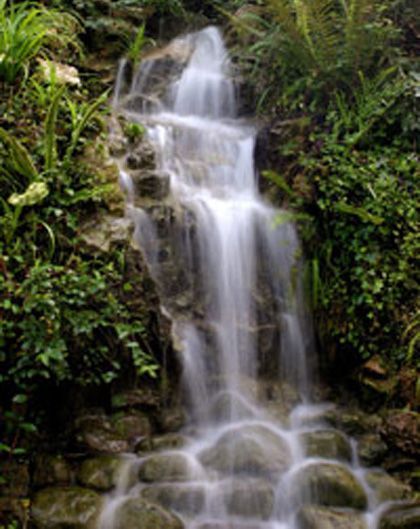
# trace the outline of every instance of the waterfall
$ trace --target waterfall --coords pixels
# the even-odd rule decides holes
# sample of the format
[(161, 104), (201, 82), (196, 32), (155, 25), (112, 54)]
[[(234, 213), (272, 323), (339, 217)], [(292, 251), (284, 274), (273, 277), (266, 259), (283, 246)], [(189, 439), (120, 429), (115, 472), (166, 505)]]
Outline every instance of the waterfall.
[[(347, 439), (336, 431), (330, 431), (315, 421), (322, 408), (309, 404), (313, 357), (311, 329), (303, 298), (301, 249), (294, 225), (260, 195), (254, 161), (256, 126), (237, 117), (235, 88), (228, 55), (218, 28), (212, 27), (177, 39), (161, 52), (144, 60), (133, 76), (122, 62), (113, 99), (116, 110), (132, 123), (145, 125), (147, 141), (153, 146), (156, 167), (140, 168), (126, 154), (119, 159), (122, 185), (127, 195), (127, 213), (135, 222), (135, 237), (158, 287), (164, 311), (171, 317), (174, 340), (183, 365), (183, 383), (188, 421), (184, 432), (186, 441), (183, 447), (144, 456), (137, 461), (141, 483), (120, 492), (109, 500), (102, 526), (119, 528), (116, 518), (125, 498), (139, 495), (173, 510), (188, 529), (297, 529), (305, 497), (313, 492), (306, 479), (308, 467), (322, 475), (332, 458), (305, 454), (302, 439), (313, 432), (343, 448), (331, 466), (337, 474), (343, 473), (360, 492), (359, 497), (337, 505), (363, 511), (367, 505), (366, 482), (352, 470), (354, 465)], [(287, 388), (296, 407), (290, 417), (279, 404), (269, 406), (278, 387)], [(153, 479), (153, 464), (160, 461), (164, 463)], [(365, 519), (365, 514), (354, 514), (359, 521)]]

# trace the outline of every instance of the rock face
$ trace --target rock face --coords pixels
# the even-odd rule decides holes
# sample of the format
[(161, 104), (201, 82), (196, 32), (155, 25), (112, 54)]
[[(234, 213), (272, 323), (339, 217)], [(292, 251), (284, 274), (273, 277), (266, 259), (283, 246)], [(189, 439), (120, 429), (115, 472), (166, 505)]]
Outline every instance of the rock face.
[(209, 466), (221, 472), (239, 472), (254, 475), (269, 475), (282, 473), (288, 468), (290, 461), (290, 450), (285, 441), (268, 428), (263, 426), (244, 426), (227, 432), (220, 438), (214, 446), (206, 450), (201, 454), (200, 459), (204, 465)]
[(301, 509), (298, 515), (298, 519), (299, 529), (368, 529), (360, 513), (349, 511), (348, 510), (344, 511), (328, 509), (321, 507), (308, 506)]
[(66, 487), (62, 488), (50, 488), (44, 489), (37, 493), (33, 500), (31, 512), (31, 518), (35, 526), (39, 529), (94, 529), (97, 518), (100, 512), (102, 501), (101, 496), (92, 491), (78, 487)]
[(114, 529), (183, 529), (183, 524), (178, 518), (161, 507), (153, 504), (141, 499), (133, 498), (126, 501), (120, 508), (115, 521)]
[(349, 442), (345, 435), (335, 430), (322, 430), (320, 431), (313, 431), (302, 434), (301, 439), (306, 455), (310, 457), (317, 457), (349, 461), (351, 460), (351, 447)]
[(382, 514), (378, 527), (380, 529), (418, 529), (420, 526), (420, 502), (412, 503), (401, 504), (391, 507)]
[(309, 503), (326, 506), (359, 509), (366, 509), (367, 501), (366, 495), (361, 485), (350, 471), (342, 465), (326, 463), (314, 463), (303, 467), (297, 473), (294, 479), (292, 494), (296, 500), (305, 503)]

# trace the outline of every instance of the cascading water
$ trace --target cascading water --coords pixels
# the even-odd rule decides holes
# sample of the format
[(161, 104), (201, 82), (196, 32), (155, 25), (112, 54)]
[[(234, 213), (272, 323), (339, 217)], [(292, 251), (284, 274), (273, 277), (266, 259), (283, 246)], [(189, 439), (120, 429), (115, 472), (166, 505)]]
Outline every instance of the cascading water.
[[(186, 446), (143, 456), (130, 463), (138, 469), (141, 482), (129, 487), (130, 479), (109, 498), (100, 521), (102, 528), (124, 529), (118, 521), (119, 509), (129, 498), (141, 497), (163, 505), (177, 514), (188, 529), (285, 529), (310, 528), (310, 512), (302, 515), (302, 507), (308, 495), (321, 495), (319, 504), (352, 509), (353, 528), (374, 527), (374, 516), (366, 513), (368, 489), (344, 435), (317, 424), (316, 416), (320, 409), (309, 405), (311, 334), (304, 308), (300, 275), (300, 248), (293, 224), (281, 221), (282, 214), (266, 203), (258, 193), (253, 157), (256, 129), (236, 118), (235, 95), (227, 54), (219, 31), (212, 27), (176, 40), (158, 56), (145, 60), (128, 84), (128, 64), (121, 65), (114, 97), (115, 108), (131, 122), (143, 124), (156, 154), (157, 168), (137, 170), (134, 161), (126, 156), (120, 157), (121, 183), (127, 194), (127, 214), (135, 221), (135, 236), (160, 290), (162, 303), (173, 323), (174, 340), (182, 358), (185, 395), (189, 421), (185, 428)], [(262, 372), (270, 382), (279, 380), (302, 400), (289, 417), (270, 412), (270, 395), (277, 386), (257, 381)], [(308, 453), (304, 440), (315, 431), (315, 438), (337, 448), (336, 461)], [(333, 503), (317, 489), (313, 476), (321, 476), (329, 496), (334, 495), (334, 471), (348, 481)], [(349, 488), (358, 490), (348, 500)]]

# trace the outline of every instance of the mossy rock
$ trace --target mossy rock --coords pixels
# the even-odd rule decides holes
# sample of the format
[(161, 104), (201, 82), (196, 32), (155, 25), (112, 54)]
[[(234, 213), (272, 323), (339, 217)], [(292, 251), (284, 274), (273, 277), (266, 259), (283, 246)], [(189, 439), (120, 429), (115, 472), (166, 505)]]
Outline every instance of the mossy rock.
[(91, 458), (83, 462), (77, 474), (77, 479), (80, 484), (88, 488), (95, 489), (99, 491), (108, 491), (115, 487), (117, 483), (118, 473), (122, 463), (122, 459), (120, 457), (112, 455), (102, 455), (102, 456)]
[(124, 503), (119, 509), (114, 524), (114, 529), (183, 529), (183, 524), (180, 519), (160, 506), (150, 503), (145, 500), (135, 498), (131, 498)]
[(294, 477), (292, 494), (295, 499), (303, 503), (307, 503), (331, 507), (341, 507), (364, 510), (367, 505), (367, 498), (363, 488), (351, 471), (342, 465), (329, 463), (312, 463), (301, 468)]
[(387, 446), (382, 439), (379, 434), (365, 434), (358, 439), (357, 450), (359, 458), (362, 464), (366, 466), (374, 466), (380, 464), (386, 456), (388, 450)]
[(352, 453), (351, 447), (349, 441), (345, 435), (335, 430), (321, 430), (317, 431), (312, 431), (303, 433), (300, 438), (303, 445), (306, 456), (311, 457), (316, 457), (340, 460), (347, 461), (351, 461)]
[(100, 495), (93, 491), (79, 487), (72, 487), (54, 488), (52, 487), (40, 490), (33, 498), (31, 510), (31, 520), (38, 529), (94, 529), (96, 522), (101, 510), (102, 504), (102, 499)]
[(260, 475), (264, 476), (273, 474), (277, 475), (286, 471), (290, 464), (291, 458), (290, 450), (285, 440), (267, 427), (260, 425), (252, 426), (248, 425), (233, 429), (227, 432), (210, 448), (201, 453), (200, 459), (203, 464), (224, 473), (237, 472), (253, 475)]
[(324, 507), (314, 506), (304, 506), (298, 514), (298, 525), (299, 529), (368, 529), (362, 515), (358, 512), (348, 510), (328, 509)]
[(418, 502), (398, 504), (389, 508), (382, 514), (378, 525), (378, 529), (418, 529), (420, 526), (420, 503)]
[(139, 469), (138, 476), (140, 480), (146, 482), (179, 481), (186, 481), (194, 477), (198, 477), (200, 470), (199, 466), (185, 454), (177, 452), (154, 454), (147, 458), (142, 464)]
[(129, 414), (123, 413), (115, 415), (112, 420), (113, 426), (117, 434), (124, 439), (133, 440), (143, 437), (150, 437), (152, 430), (150, 420), (147, 415), (140, 412), (132, 412)]
[(365, 478), (368, 484), (374, 491), (379, 502), (392, 501), (396, 501), (409, 498), (412, 492), (410, 487), (399, 481), (383, 471), (379, 470), (373, 470), (365, 474)]

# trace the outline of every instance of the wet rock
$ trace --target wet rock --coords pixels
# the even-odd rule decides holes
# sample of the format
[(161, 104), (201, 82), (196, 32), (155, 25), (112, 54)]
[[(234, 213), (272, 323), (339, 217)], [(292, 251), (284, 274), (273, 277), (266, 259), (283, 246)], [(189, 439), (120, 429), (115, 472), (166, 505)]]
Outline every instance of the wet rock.
[(150, 143), (143, 139), (143, 140), (137, 148), (127, 156), (126, 160), (126, 164), (129, 169), (133, 170), (144, 169), (151, 170), (155, 169), (156, 165), (155, 155), (155, 151)]
[(194, 464), (185, 454), (174, 452), (170, 453), (156, 454), (148, 457), (140, 467), (138, 476), (141, 481), (149, 482), (172, 481), (185, 481), (192, 478), (197, 470)]
[(49, 485), (70, 485), (72, 478), (72, 471), (70, 466), (66, 459), (61, 455), (41, 454), (36, 456), (34, 464), (34, 469), (32, 479), (32, 483), (35, 488), (45, 487)]
[(149, 170), (133, 171), (131, 174), (136, 193), (139, 197), (140, 207), (141, 205), (141, 200), (145, 198), (161, 200), (167, 197), (169, 193), (170, 179), (168, 174), (161, 172)]
[(411, 493), (411, 488), (383, 471), (379, 470), (373, 470), (368, 472), (365, 477), (368, 484), (375, 492), (379, 502), (402, 500), (408, 498)]
[(363, 488), (354, 475), (345, 467), (339, 464), (321, 463), (312, 463), (300, 469), (296, 474), (294, 478), (292, 495), (298, 501), (319, 505), (337, 507), (343, 507), (357, 509), (365, 509), (367, 502), (366, 495)]
[(382, 462), (388, 451), (388, 447), (381, 438), (379, 434), (365, 434), (358, 439), (357, 450), (359, 458), (362, 464), (366, 466), (373, 466), (377, 465)]
[(133, 412), (128, 415), (124, 414), (119, 414), (113, 417), (112, 422), (116, 432), (123, 438), (132, 441), (136, 440), (143, 437), (149, 437), (152, 433), (152, 429), (150, 421), (148, 417), (140, 412)]
[(304, 447), (306, 456), (313, 457), (317, 457), (347, 461), (351, 461), (352, 453), (350, 443), (345, 435), (335, 430), (322, 430), (316, 431), (306, 432), (301, 435), (301, 441)]
[(77, 479), (80, 484), (88, 488), (92, 488), (101, 491), (108, 491), (115, 487), (117, 481), (118, 471), (121, 465), (122, 461), (119, 456), (106, 455), (105, 455), (89, 459), (83, 462), (77, 474)]
[(47, 488), (38, 492), (33, 499), (31, 511), (31, 518), (35, 526), (39, 529), (94, 529), (102, 504), (101, 496), (93, 491), (78, 487), (65, 487), (63, 488)]
[(378, 529), (418, 529), (420, 526), (420, 505), (419, 501), (414, 503), (404, 503), (392, 506), (383, 513), (378, 524)]
[(307, 506), (301, 509), (298, 515), (298, 525), (299, 529), (367, 529), (367, 526), (361, 514), (356, 512), (347, 510), (329, 509), (323, 507)]
[(270, 484), (262, 480), (256, 479), (241, 480), (236, 480), (222, 487), (220, 493), (222, 496), (226, 509), (229, 514), (246, 518), (253, 518), (265, 520), (271, 516), (274, 506), (274, 492)]
[(269, 428), (259, 425), (253, 426), (249, 425), (232, 429), (226, 433), (216, 442), (214, 446), (201, 453), (200, 459), (203, 464), (222, 472), (240, 472), (255, 475), (266, 475), (283, 473), (288, 467), (290, 462), (290, 451), (286, 442)]
[(145, 487), (142, 491), (142, 497), (147, 500), (153, 503), (157, 503), (168, 509), (177, 511), (183, 514), (191, 515), (198, 514), (203, 508), (205, 500), (205, 489), (203, 485), (195, 484), (188, 484), (178, 483), (176, 484), (167, 484)]
[(420, 451), (420, 414), (415, 412), (395, 411), (389, 414), (381, 431), (387, 442), (390, 446), (394, 446), (406, 454), (416, 456)]
[(165, 435), (150, 437), (152, 438), (144, 438), (139, 441), (136, 446), (136, 452), (139, 453), (154, 451), (182, 448), (186, 443), (186, 438), (180, 434), (174, 433), (165, 434)]
[(100, 415), (88, 415), (79, 418), (76, 423), (77, 430), (76, 441), (80, 447), (90, 453), (100, 452), (101, 453), (120, 453), (129, 451), (129, 444), (127, 440), (122, 438), (115, 430), (111, 422), (106, 416)]
[(183, 529), (183, 525), (180, 519), (160, 506), (153, 504), (141, 499), (135, 498), (131, 498), (124, 503), (120, 508), (116, 517), (114, 528), (119, 529)]

